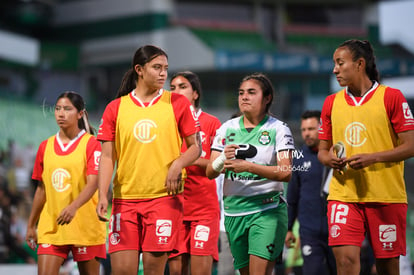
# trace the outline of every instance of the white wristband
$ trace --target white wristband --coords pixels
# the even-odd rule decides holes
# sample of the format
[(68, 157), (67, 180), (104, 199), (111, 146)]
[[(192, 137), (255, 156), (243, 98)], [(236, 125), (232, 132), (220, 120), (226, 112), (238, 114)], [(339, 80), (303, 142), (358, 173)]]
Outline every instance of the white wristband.
[(223, 152), (213, 161), (212, 166), (213, 170), (217, 171), (215, 172), (220, 172), (222, 171), (224, 167), (224, 163), (226, 159), (224, 152)]

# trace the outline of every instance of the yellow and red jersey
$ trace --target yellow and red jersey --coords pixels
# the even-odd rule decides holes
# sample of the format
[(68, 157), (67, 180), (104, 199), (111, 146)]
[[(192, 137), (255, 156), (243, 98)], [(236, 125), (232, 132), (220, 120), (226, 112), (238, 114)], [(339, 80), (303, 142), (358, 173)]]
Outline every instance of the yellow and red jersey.
[(47, 140), (41, 143), (37, 154), (34, 168), (32, 178), (43, 182), (46, 194), (46, 201), (40, 216), (38, 226), (38, 243), (58, 245), (81, 245), (86, 246), (104, 244), (106, 240), (105, 237), (106, 233), (105, 224), (99, 221), (96, 213), (96, 209), (98, 198), (97, 191), (89, 201), (79, 208), (74, 218), (69, 224), (61, 226), (57, 224), (57, 218), (63, 209), (75, 200), (86, 186), (87, 182), (87, 175), (93, 174), (97, 174), (101, 149), (100, 144), (92, 135), (85, 133), (67, 148), (63, 148), (58, 144), (56, 136), (52, 136)]
[[(321, 127), (319, 133), (320, 140), (331, 140), (333, 144), (340, 141), (344, 143), (347, 157), (357, 154), (370, 153), (391, 150), (399, 144), (397, 133), (414, 129), (414, 120), (408, 105), (400, 91), (383, 85), (377, 85), (362, 98), (358, 101), (347, 93), (345, 89), (328, 97), (324, 104), (321, 117)], [(376, 163), (360, 170), (347, 169), (343, 176), (335, 171), (330, 187), (329, 200), (352, 202), (407, 203), (407, 198), (403, 176), (403, 161), (398, 162), (386, 162)]]
[[(198, 121), (195, 117), (193, 109), (188, 99), (183, 96), (163, 90), (156, 99), (146, 106), (139, 102), (132, 93), (112, 101), (107, 107), (104, 113), (98, 135), (98, 139), (102, 141), (111, 141), (115, 143), (117, 166), (114, 181), (113, 194), (116, 199), (143, 199), (163, 197), (168, 195), (165, 185), (168, 170), (174, 160), (180, 156), (182, 143), (182, 138), (196, 133), (199, 128)], [(183, 180), (186, 172), (183, 168)]]

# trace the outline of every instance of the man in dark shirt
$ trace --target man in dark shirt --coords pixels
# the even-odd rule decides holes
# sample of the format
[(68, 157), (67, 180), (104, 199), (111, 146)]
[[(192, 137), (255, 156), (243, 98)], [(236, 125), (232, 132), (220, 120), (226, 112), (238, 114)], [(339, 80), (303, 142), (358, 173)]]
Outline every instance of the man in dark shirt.
[(299, 233), (302, 256), (304, 261), (302, 271), (304, 275), (313, 274), (321, 275), (328, 274), (336, 274), (335, 259), (331, 249), (328, 245), (327, 207), (326, 198), (321, 189), (327, 170), (318, 160), (318, 144), (319, 146), (318, 131), (321, 111), (306, 111), (302, 114), (301, 121), (301, 133), (304, 144), (297, 153), (293, 161), (293, 169), (292, 178), (288, 186), (287, 196), (288, 206), (288, 232), (286, 236), (285, 243), (287, 247), (292, 247), (296, 241), (296, 237), (292, 234), (292, 228), (295, 220), (298, 219), (299, 223)]

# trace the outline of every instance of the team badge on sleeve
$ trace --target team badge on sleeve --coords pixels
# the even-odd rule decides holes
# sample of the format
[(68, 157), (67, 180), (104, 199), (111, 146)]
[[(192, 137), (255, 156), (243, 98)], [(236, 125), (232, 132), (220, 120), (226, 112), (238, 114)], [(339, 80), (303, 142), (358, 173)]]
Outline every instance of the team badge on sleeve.
[(291, 145), (293, 146), (294, 144), (293, 136), (291, 135), (284, 135), (285, 143), (286, 146)]
[(97, 168), (99, 165), (101, 153), (100, 151), (94, 151), (94, 163)]
[(219, 135), (216, 135), (214, 139), (214, 143), (219, 144), (217, 145), (225, 146), (226, 144), (226, 138), (223, 137)]
[(193, 118), (195, 122), (196, 127), (200, 127), (200, 122), (199, 124), (198, 116), (196, 111), (192, 105), (189, 106), (189, 107)]
[(101, 134), (102, 130), (102, 126), (104, 122), (103, 118), (101, 118), (98, 130), (98, 135)]
[(323, 133), (323, 121), (321, 117), (319, 120), (318, 134), (319, 133)]
[(411, 111), (409, 106), (407, 102), (403, 102), (402, 105), (403, 112), (405, 120), (406, 119), (414, 119), (414, 118)]

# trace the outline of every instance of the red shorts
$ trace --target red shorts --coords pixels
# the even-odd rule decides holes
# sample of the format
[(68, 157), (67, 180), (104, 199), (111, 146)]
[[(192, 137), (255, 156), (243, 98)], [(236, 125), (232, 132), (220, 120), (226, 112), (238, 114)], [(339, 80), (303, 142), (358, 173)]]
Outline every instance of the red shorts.
[(367, 234), (374, 253), (375, 258), (391, 258), (406, 254), (406, 226), (407, 204), (403, 203), (382, 204), (374, 203), (350, 203), (335, 201), (328, 201), (328, 209), (329, 241), (329, 246), (346, 245), (350, 245), (361, 246), (366, 234)]
[(185, 221), (182, 223), (179, 234), (176, 249), (179, 251), (170, 254), (170, 259), (184, 253), (192, 255), (203, 256), (212, 256), (215, 261), (218, 261), (219, 257), (218, 250), (218, 243), (220, 231), (219, 226), (220, 218), (218, 215), (216, 218), (212, 218), (207, 220)]
[(71, 250), (73, 257), (74, 261), (80, 262), (81, 261), (87, 261), (95, 258), (99, 258), (106, 259), (106, 246), (105, 244), (90, 246), (86, 246), (64, 245), (60, 246), (47, 244), (41, 244), (38, 246), (37, 253), (39, 255), (53, 255), (61, 257), (66, 259)]
[(182, 222), (183, 209), (182, 204), (183, 197), (181, 193), (180, 195), (162, 197), (154, 199), (138, 200), (114, 199), (109, 227), (109, 253), (125, 250), (133, 250), (155, 252), (169, 252), (174, 250), (179, 230), (179, 226)]

